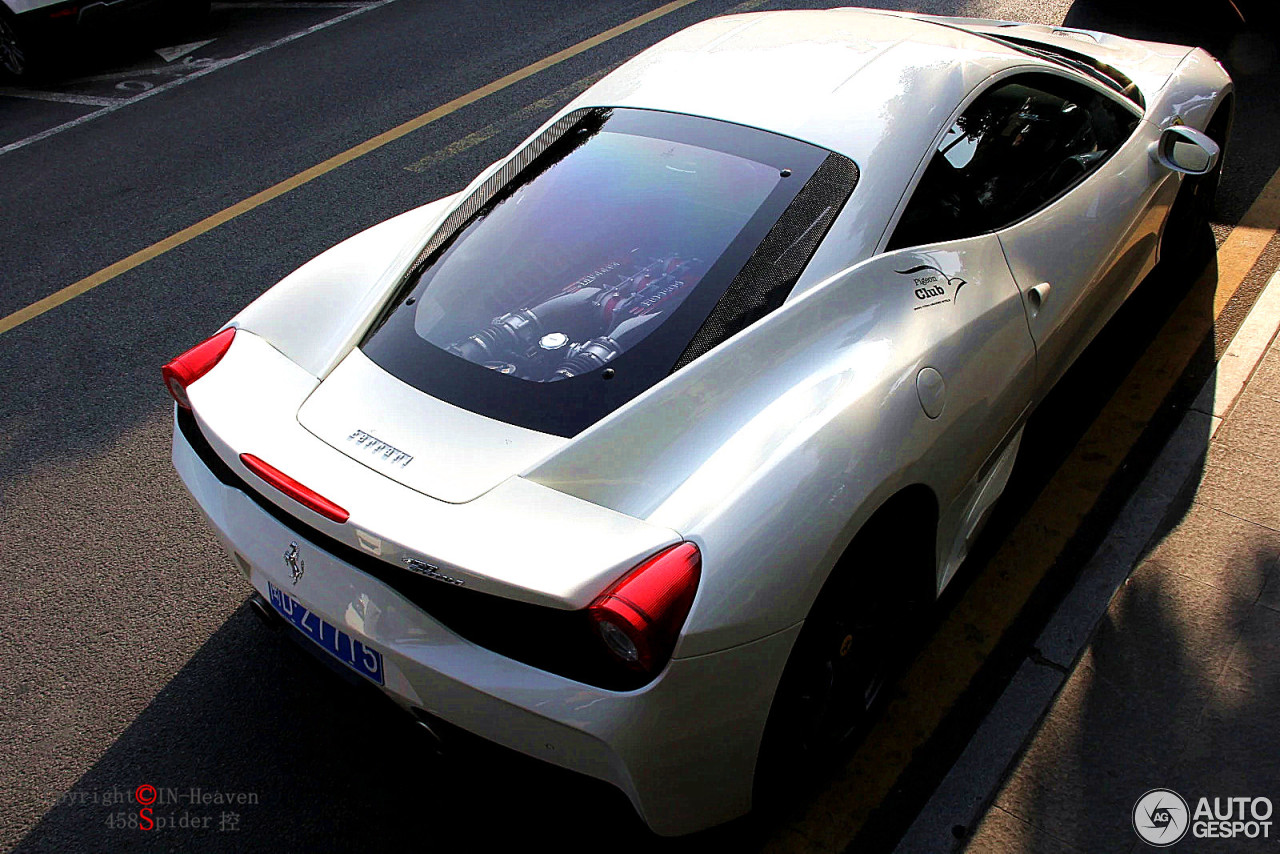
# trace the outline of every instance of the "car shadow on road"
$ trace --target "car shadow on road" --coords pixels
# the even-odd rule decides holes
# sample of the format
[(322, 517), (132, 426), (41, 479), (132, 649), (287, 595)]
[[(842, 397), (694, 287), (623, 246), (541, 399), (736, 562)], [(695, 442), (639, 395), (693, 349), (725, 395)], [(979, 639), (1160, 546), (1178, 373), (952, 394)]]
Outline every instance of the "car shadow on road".
[[(1273, 797), (1280, 774), (1273, 713), (1280, 698), (1280, 613), (1274, 610), (1280, 535), (1195, 501), (1193, 489), (1172, 512), (1178, 524), (1167, 536), (1154, 539), (1152, 555), (1138, 564), (1113, 601), (1090, 644), (1003, 790), (969, 851), (986, 851), (998, 837), (1018, 841), (1000, 848), (1002, 854), (1147, 850), (1134, 831), (1132, 811), (1144, 792), (1168, 787), (1186, 800), (1192, 812), (1175, 816), (1178, 831), (1187, 827), (1200, 797)], [(1273, 850), (1275, 832), (1267, 839), (1185, 840), (1198, 850), (1241, 852)], [(1258, 593), (1269, 587), (1270, 606), (1258, 601)], [(1006, 825), (999, 833), (989, 824)]]
[[(1238, 441), (1210, 435), (1209, 417), (1181, 416), (1202, 384), (1215, 378), (1219, 358), (1280, 257), (1275, 240), (1225, 308), (1213, 303), (1219, 275), (1213, 257), (1189, 293), (1194, 321), (1213, 330), (1192, 355), (1187, 372), (1142, 440), (1148, 462), (1180, 422), (1179, 445), (1190, 458), (1190, 480), (1171, 499), (1157, 532), (1121, 570), (1120, 586), (1048, 713), (1014, 766), (965, 851), (1044, 852), (1146, 851), (1133, 826), (1135, 803), (1148, 790), (1168, 787), (1186, 799), (1189, 812), (1176, 814), (1173, 822), (1187, 828), (1200, 797), (1274, 796), (1280, 770), (1273, 716), (1280, 697), (1280, 612), (1280, 517), (1265, 507), (1276, 491), (1280, 455), (1272, 445), (1242, 453)], [(1217, 213), (1225, 223), (1236, 222), (1280, 164), (1270, 141), (1274, 94), (1280, 81), (1274, 32), (1206, 17), (1204, 6), (1196, 16), (1160, 15), (1138, 23), (1117, 4), (1081, 0), (1072, 9), (1065, 24), (1137, 37), (1203, 46), (1222, 59), (1237, 84), (1237, 118)], [(1272, 850), (1275, 833), (1269, 840), (1184, 840), (1204, 851)], [(1091, 548), (1078, 555), (1078, 567), (1090, 558)], [(1141, 464), (1130, 480), (1147, 471)]]
[[(422, 849), (526, 844), (534, 838), (568, 846), (607, 834), (639, 839), (647, 834), (619, 792), (481, 743), (469, 743), (453, 758), (439, 758), (412, 720), (370, 688), (347, 685), (280, 632), (265, 628), (246, 605), (227, 620), (18, 844), (15, 852), (62, 850), (164, 850), (241, 851), (253, 848), (319, 851)], [(151, 817), (160, 827), (141, 830), (132, 793), (146, 783), (159, 793)], [(183, 815), (205, 825), (197, 828), (181, 826)]]
[[(369, 686), (340, 679), (304, 648), (308, 641), (265, 627), (246, 604), (227, 620), (67, 791), (42, 793), (57, 800), (12, 850), (17, 854), (52, 851), (187, 850), (239, 852), (258, 849), (297, 851), (520, 849), (539, 844), (565, 851), (594, 849), (607, 839), (610, 851), (754, 850), (763, 838), (758, 817), (678, 840), (661, 839), (646, 829), (621, 792), (600, 782), (516, 754), (456, 730), (442, 730), (447, 750), (441, 756), (412, 719)], [(145, 784), (157, 789), (151, 813), (143, 820), (134, 793)]]

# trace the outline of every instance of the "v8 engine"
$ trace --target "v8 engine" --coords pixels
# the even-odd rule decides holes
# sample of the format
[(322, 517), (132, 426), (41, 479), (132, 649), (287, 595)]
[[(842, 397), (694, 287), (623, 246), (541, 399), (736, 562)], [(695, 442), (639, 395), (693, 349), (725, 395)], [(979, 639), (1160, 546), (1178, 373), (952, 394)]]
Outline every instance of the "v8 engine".
[(654, 330), (683, 300), (704, 272), (698, 259), (686, 259), (674, 254), (643, 261), (635, 259), (615, 260), (598, 267), (537, 304), (523, 306), (493, 319), (490, 324), (446, 348), (448, 352), (488, 368), (531, 381), (548, 382), (582, 375), (601, 368)]

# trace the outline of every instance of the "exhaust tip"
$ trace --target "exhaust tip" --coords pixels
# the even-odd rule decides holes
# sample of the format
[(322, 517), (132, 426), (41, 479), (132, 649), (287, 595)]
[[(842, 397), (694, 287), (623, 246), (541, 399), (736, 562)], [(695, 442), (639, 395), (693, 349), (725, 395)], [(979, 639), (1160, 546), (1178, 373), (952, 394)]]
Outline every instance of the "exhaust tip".
[(427, 748), (430, 753), (439, 758), (444, 757), (447, 752), (445, 742), (436, 726), (426, 713), (418, 709), (413, 709), (412, 714), (421, 733), (425, 736)]
[(259, 593), (254, 593), (249, 599), (249, 605), (254, 612), (263, 623), (267, 627), (274, 630), (279, 626), (280, 622), (279, 617), (266, 600)]

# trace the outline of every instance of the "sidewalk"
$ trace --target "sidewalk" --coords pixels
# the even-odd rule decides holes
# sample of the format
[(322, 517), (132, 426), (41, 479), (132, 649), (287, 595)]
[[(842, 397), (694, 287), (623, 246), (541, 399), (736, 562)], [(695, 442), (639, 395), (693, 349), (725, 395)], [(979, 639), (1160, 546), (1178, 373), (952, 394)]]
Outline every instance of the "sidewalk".
[[(1208, 381), (1033, 644), (1015, 674), (900, 840), (894, 854), (1039, 854), (1148, 852), (1132, 821), (1137, 802), (1153, 789), (1173, 790), (1144, 804), (1148, 831), (1154, 806), (1177, 806), (1158, 842), (1188, 830), (1174, 852), (1280, 852), (1280, 814), (1265, 815), (1280, 799), (1280, 565), (1280, 271), (1265, 285)], [(1208, 825), (1196, 825), (1201, 797), (1225, 815), (1228, 798), (1267, 798), (1248, 802), (1271, 827), (1243, 827), (1259, 838), (1208, 838)]]
[[(1128, 576), (1111, 599), (1081, 655), (1067, 668), (1052, 654), (1052, 625), (1040, 647), (1045, 672), (1058, 671), (1050, 684), (1062, 686), (1019, 758), (1009, 770), (964, 850), (973, 854), (1091, 854), (1151, 851), (1134, 826), (1135, 804), (1150, 790), (1161, 788), (1181, 796), (1186, 806), (1164, 793), (1144, 799), (1139, 822), (1152, 839), (1166, 845), (1187, 831), (1173, 851), (1216, 852), (1280, 851), (1280, 812), (1269, 814), (1280, 801), (1280, 349), (1275, 338), (1280, 277), (1275, 276), (1198, 401), (1147, 480), (1164, 480), (1164, 519), (1154, 536), (1144, 537), (1118, 571)], [(1240, 825), (1222, 824), (1228, 798), (1268, 798), (1249, 802)], [(1217, 797), (1220, 814), (1204, 821), (1203, 808), (1213, 809)], [(1230, 819), (1239, 821), (1243, 802), (1235, 802)], [(1141, 514), (1141, 496), (1125, 512)], [(1111, 537), (1126, 537), (1121, 519)], [(1209, 838), (1226, 830), (1235, 838)]]

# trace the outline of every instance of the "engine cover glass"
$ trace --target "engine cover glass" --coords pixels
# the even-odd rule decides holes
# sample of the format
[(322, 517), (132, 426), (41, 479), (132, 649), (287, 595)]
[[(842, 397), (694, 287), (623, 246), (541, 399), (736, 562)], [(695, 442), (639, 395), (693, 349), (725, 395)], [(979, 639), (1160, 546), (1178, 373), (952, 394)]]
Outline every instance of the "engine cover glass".
[(648, 137), (603, 131), (538, 177), (516, 190), (467, 227), (425, 274), (413, 321), (416, 333), (427, 341), (475, 364), (529, 381), (546, 382), (568, 379), (603, 366), (651, 334), (678, 308), (782, 179), (777, 168), (719, 151)]
[(494, 418), (561, 435), (572, 435), (665, 376), (749, 256), (828, 153), (816, 147), (739, 125), (649, 110), (591, 110), (501, 187), (423, 263), (361, 347), (381, 367), (429, 394)]

